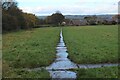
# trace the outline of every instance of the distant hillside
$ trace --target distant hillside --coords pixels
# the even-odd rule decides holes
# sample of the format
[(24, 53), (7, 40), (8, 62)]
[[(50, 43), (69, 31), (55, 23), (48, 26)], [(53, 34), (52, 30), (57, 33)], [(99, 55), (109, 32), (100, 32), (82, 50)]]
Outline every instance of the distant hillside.
[(48, 16), (38, 16), (39, 19), (44, 19)]
[[(89, 16), (93, 16), (91, 15), (64, 15), (66, 19), (84, 19), (84, 17)], [(113, 16), (115, 15), (95, 15), (99, 18), (109, 19)], [(44, 19), (48, 16), (38, 16), (39, 19)]]

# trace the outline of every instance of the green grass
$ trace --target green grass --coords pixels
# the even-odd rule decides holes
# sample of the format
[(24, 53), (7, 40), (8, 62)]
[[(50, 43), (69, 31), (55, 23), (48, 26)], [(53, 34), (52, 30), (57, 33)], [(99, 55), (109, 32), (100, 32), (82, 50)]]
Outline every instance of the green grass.
[(118, 67), (103, 67), (101, 68), (86, 69), (78, 69), (74, 70), (76, 73), (77, 71), (77, 76), (78, 80), (80, 78), (118, 78)]
[(7, 73), (3, 74), (3, 78), (50, 78), (50, 76), (49, 72), (43, 69), (43, 70), (34, 71), (30, 71), (18, 69), (13, 69), (15, 70), (9, 70)]
[(117, 25), (110, 25), (106, 26), (100, 25), (102, 26), (88, 26), (72, 27), (65, 27), (63, 28), (63, 32), (64, 40), (68, 49), (69, 54), (69, 58), (73, 61), (80, 64), (85, 63), (117, 63), (118, 61), (118, 29)]
[(58, 28), (39, 28), (37, 29), (30, 30), (24, 31), (15, 32), (4, 34), (3, 37), (3, 60), (7, 65), (8, 63), (9, 67), (18, 68), (33, 68), (37, 67), (46, 66), (50, 65), (54, 60), (56, 57), (56, 48), (55, 48), (59, 39), (59, 35), (60, 29)]
[[(50, 78), (49, 74), (46, 70), (34, 71), (30, 71), (22, 70), (22, 68), (32, 68), (51, 65), (50, 64), (55, 60), (56, 56), (56, 46), (59, 41), (59, 38), (60, 28), (54, 28), (50, 27), (52, 28), (39, 28), (31, 30), (22, 31), (7, 33), (8, 34), (3, 34), (3, 77), (20, 78)], [(110, 26), (91, 26), (71, 27), (65, 27), (63, 28), (63, 32), (64, 40), (68, 49), (69, 54), (69, 58), (73, 61), (80, 64), (85, 63), (117, 63), (118, 59), (118, 27), (109, 25)], [(77, 72), (78, 78), (87, 78), (91, 77), (100, 78), (116, 78), (117, 76), (117, 71), (118, 71), (116, 67), (102, 67), (104, 68), (88, 69), (76, 69), (75, 71)]]

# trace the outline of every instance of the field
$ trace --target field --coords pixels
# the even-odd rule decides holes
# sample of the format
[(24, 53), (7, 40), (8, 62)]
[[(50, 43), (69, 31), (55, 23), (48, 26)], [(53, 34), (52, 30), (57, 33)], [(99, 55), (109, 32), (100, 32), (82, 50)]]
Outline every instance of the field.
[(9, 67), (14, 69), (15, 68), (34, 68), (43, 66), (47, 66), (49, 65), (55, 60), (56, 56), (56, 48), (55, 48), (59, 40), (59, 35), (60, 29), (58, 28), (42, 28), (38, 29), (28, 30), (26, 31), (12, 32), (8, 34), (3, 34), (3, 67), (5, 68), (3, 68), (5, 72), (10, 70)]
[(63, 28), (63, 32), (64, 40), (67, 46), (69, 55), (69, 58), (73, 61), (80, 64), (84, 64), (91, 63), (91, 64), (96, 63), (117, 63), (118, 61), (118, 27), (113, 25), (114, 26), (109, 25), (107, 26), (88, 26), (84, 27), (86, 26), (76, 27), (65, 27)]
[[(49, 73), (45, 70), (44, 69), (37, 71), (27, 71), (22, 69), (25, 68), (32, 68), (45, 67), (50, 65), (56, 58), (56, 47), (59, 41), (59, 35), (61, 28), (57, 27), (51, 27), (49, 28), (38, 28), (30, 30), (23, 30), (16, 32), (12, 32), (4, 34), (3, 35), (3, 48), (2, 46), (3, 52), (3, 77), (8, 77), (15, 78), (13, 77), (20, 78), (50, 78)], [(103, 26), (93, 26), (67, 27), (63, 27), (63, 34), (64, 40), (68, 50), (69, 56), (68, 58), (74, 62), (80, 64), (85, 64), (92, 63), (90, 64), (105, 63), (118, 63), (118, 27), (114, 25), (112, 27), (111, 25), (105, 26), (101, 25)], [(77, 69), (73, 70), (78, 73), (77, 74), (78, 78), (94, 78), (92, 77), (101, 78), (114, 78), (118, 77), (117, 75), (118, 71), (117, 67), (101, 67), (103, 68), (89, 69)]]

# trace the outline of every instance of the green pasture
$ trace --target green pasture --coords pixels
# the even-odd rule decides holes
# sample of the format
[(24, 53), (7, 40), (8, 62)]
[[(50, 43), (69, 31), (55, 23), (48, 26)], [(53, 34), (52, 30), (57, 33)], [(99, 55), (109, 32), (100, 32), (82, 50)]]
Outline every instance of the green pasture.
[(14, 32), (7, 34), (3, 34), (3, 61), (11, 67), (20, 68), (33, 68), (37, 67), (46, 66), (50, 65), (54, 60), (56, 57), (56, 50), (55, 48), (57, 44), (59, 39), (59, 35), (60, 29), (58, 28), (40, 28), (31, 30), (24, 31)]
[(69, 57), (71, 60), (77, 63), (81, 64), (86, 63), (84, 64), (89, 63), (93, 64), (98, 63), (117, 63), (118, 61), (118, 26), (116, 25), (109, 25), (105, 26), (101, 25), (99, 26), (88, 26), (74, 27), (76, 26), (72, 27), (65, 27), (63, 28), (63, 32), (64, 40), (68, 49)]
[[(50, 78), (49, 74), (46, 70), (36, 71), (31, 71), (21, 70), (24, 68), (35, 68), (49, 66), (56, 58), (56, 47), (59, 41), (59, 35), (61, 28), (59, 27), (50, 27), (46, 28), (39, 28), (28, 30), (23, 30), (16, 32), (12, 32), (3, 34), (3, 38), (2, 39), (3, 43), (2, 47), (3, 57), (3, 77), (10, 77), (23, 78), (21, 77), (27, 78), (31, 77), (38, 78)], [(68, 58), (74, 62), (80, 64), (85, 64), (89, 63), (93, 64), (102, 63), (118, 63), (118, 27), (115, 25), (109, 25), (105, 26), (101, 25), (102, 26), (82, 26), (62, 27), (63, 29), (63, 34), (64, 40), (68, 50), (69, 55)], [(102, 67), (104, 68), (88, 69), (77, 69), (73, 70), (78, 73), (77, 74), (78, 78), (89, 78), (94, 77), (98, 78), (101, 77), (107, 78), (111, 77), (114, 78), (118, 77), (117, 74), (117, 67)]]

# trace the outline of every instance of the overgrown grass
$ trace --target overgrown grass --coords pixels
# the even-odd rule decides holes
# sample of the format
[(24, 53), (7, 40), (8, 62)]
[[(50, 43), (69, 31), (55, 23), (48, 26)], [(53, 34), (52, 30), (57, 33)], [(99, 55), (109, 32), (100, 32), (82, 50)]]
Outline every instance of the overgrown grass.
[(3, 37), (3, 61), (11, 67), (16, 68), (33, 68), (37, 67), (46, 66), (50, 65), (54, 60), (56, 56), (56, 48), (55, 48), (59, 39), (59, 35), (60, 29), (58, 28), (39, 28), (37, 29), (30, 30), (24, 31), (15, 32), (4, 34)]
[(74, 70), (76, 73), (77, 71), (77, 76), (78, 80), (80, 78), (118, 78), (118, 67), (103, 67), (101, 68), (86, 69), (78, 69)]
[(65, 27), (63, 28), (63, 32), (64, 40), (67, 46), (69, 54), (69, 58), (73, 61), (80, 64), (85, 63), (117, 63), (118, 61), (118, 27), (115, 25), (109, 25), (107, 26), (89, 26), (73, 27)]

